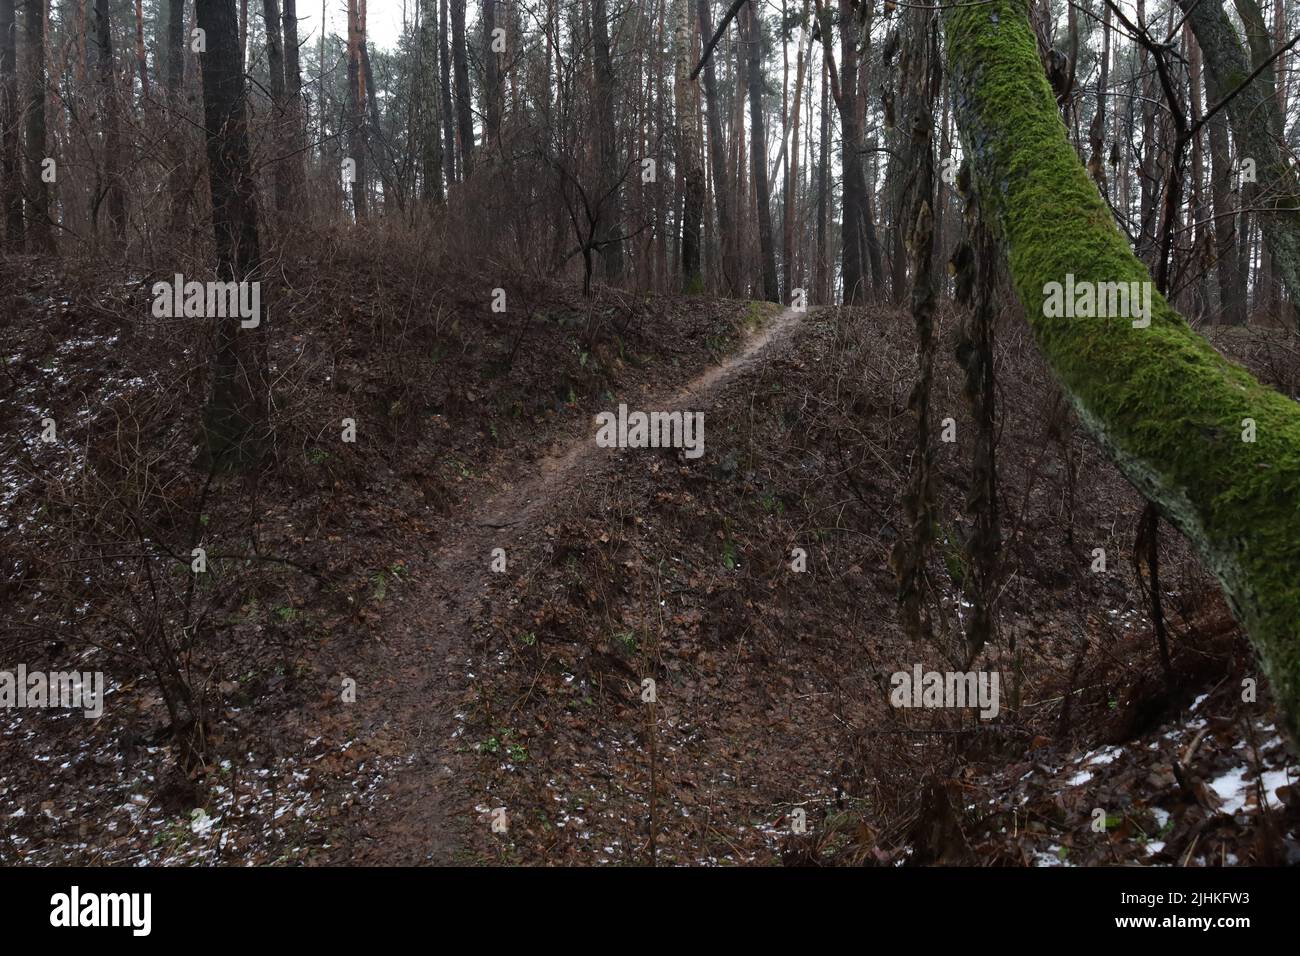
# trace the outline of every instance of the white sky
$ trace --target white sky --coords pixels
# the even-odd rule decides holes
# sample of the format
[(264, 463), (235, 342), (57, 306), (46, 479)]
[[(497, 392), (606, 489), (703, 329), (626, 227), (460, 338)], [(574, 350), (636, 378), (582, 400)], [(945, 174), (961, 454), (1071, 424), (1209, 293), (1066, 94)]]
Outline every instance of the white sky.
[[(417, 0), (367, 0), (367, 35), (370, 49), (394, 49), (402, 32), (403, 15), (404, 7), (408, 20), (413, 20)], [(299, 37), (303, 40), (309, 37), (313, 46), (319, 39), (318, 31), (322, 6), (321, 0), (298, 0), (297, 11), (299, 19)], [(346, 0), (325, 0), (326, 26), (329, 33), (345, 37), (347, 26)]]

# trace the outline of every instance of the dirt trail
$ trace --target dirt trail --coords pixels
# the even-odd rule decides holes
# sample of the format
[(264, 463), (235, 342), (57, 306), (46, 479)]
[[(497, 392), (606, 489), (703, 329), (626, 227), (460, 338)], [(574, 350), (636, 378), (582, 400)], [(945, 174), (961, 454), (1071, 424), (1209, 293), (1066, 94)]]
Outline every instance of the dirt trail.
[[(486, 596), (492, 548), (504, 548), (508, 556), (539, 527), (574, 501), (578, 488), (610, 466), (614, 450), (597, 447), (590, 428), (527, 468), (525, 479), (508, 484), (485, 501), (470, 503), (449, 519), (445, 545), (427, 560), (384, 636), (386, 684), (397, 689), (386, 693), (381, 714), (373, 712), (363, 726), (397, 732), (408, 742), (416, 758), (389, 786), (386, 802), (364, 821), (362, 831), (339, 861), (367, 864), (448, 864), (471, 861), (460, 853), (467, 828), (476, 824), (470, 797), (451, 782), (462, 773), (464, 755), (456, 753), (456, 715), (468, 686), (467, 669), (472, 659), (471, 623), (475, 606)], [(708, 411), (710, 398), (737, 375), (765, 358), (787, 340), (803, 314), (788, 308), (748, 337), (740, 349), (676, 390), (648, 394), (637, 401), (641, 408)]]

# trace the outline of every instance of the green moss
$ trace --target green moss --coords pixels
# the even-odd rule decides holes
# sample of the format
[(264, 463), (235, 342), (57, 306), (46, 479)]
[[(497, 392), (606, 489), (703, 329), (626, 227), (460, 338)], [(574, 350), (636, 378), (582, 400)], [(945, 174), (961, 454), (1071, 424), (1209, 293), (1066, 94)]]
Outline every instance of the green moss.
[(744, 317), (744, 325), (750, 329), (757, 329), (763, 325), (769, 315), (772, 314), (771, 303), (755, 300), (749, 300), (746, 305), (746, 309)]
[[(946, 16), (948, 51), (958, 116), (982, 209), (1005, 245), (1013, 281), (1038, 342), (1085, 423), (1126, 476), (1188, 537), (1218, 579), (1256, 646), (1295, 740), (1300, 738), (1300, 508), (1300, 407), (1221, 356), (1158, 294), (1154, 295), (1150, 328), (1134, 328), (1128, 318), (1050, 318), (1043, 316), (1044, 286), (1073, 274), (1077, 281), (1108, 282), (1151, 281), (1070, 146), (1037, 54), (1023, 3), (1018, 0), (992, 0), (987, 4), (949, 6)], [(1257, 442), (1242, 441), (1242, 419), (1256, 422)]]

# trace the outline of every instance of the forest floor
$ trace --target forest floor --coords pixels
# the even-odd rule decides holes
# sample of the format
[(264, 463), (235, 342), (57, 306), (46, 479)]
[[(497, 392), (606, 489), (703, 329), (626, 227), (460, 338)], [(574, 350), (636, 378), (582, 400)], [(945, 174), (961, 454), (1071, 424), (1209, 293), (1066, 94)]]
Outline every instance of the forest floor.
[[(500, 279), (375, 257), (358, 244), (326, 241), (285, 266), (269, 292), (276, 430), (267, 467), (254, 476), (209, 476), (193, 467), (208, 344), (202, 330), (148, 317), (151, 276), (25, 259), (0, 284), (0, 668), (104, 670), (110, 689), (103, 717), (18, 710), (0, 712), (0, 863), (464, 863), (877, 864), (949, 862), (1016, 865), (1281, 863), (1300, 859), (1300, 770), (1280, 739), (1263, 679), (1256, 701), (1243, 700), (1242, 680), (1259, 676), (1252, 653), (1212, 583), (1168, 526), (1161, 533), (1161, 582), (1176, 679), (1166, 685), (1131, 552), (1141, 501), (1078, 430), (1019, 319), (1004, 315), (997, 342), (1002, 553), (995, 639), (978, 665), (1003, 676), (999, 717), (889, 706), (891, 673), (950, 668), (970, 616), (965, 540), (972, 428), (952, 347), (957, 315), (941, 311), (933, 413), (955, 419), (957, 441), (938, 445), (938, 536), (928, 575), (933, 637), (918, 646), (899, 629), (889, 555), (898, 535), (914, 433), (906, 403), (915, 372), (912, 320), (896, 309), (784, 311), (756, 303), (601, 291), (589, 302), (572, 287), (522, 278), (506, 282), (507, 312), (490, 309)], [(705, 412), (705, 454), (596, 447), (592, 415), (618, 407)], [(1280, 334), (1221, 329), (1215, 344), (1287, 394), (1300, 397), (1300, 356)], [(203, 709), (201, 746), (177, 746), (177, 683), (165, 677), (171, 659)], [(197, 588), (186, 587), (195, 539), (213, 556)], [(38, 440), (45, 417), (59, 423), (58, 441)], [(357, 442), (340, 440), (342, 419), (356, 420)], [(645, 678), (655, 680), (657, 703), (642, 702)]]

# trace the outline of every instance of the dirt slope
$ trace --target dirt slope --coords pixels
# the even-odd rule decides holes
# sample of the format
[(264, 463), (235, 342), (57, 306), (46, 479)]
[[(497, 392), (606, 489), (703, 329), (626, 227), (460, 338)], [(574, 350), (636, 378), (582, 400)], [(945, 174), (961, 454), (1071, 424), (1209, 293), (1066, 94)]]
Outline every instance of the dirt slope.
[[(472, 657), (471, 625), (488, 593), (492, 549), (504, 548), (508, 559), (569, 507), (581, 485), (601, 480), (611, 464), (611, 450), (596, 446), (593, 429), (570, 438), (491, 497), (450, 516), (444, 545), (428, 563), (428, 578), (406, 597), (383, 639), (406, 690), (384, 699), (388, 719), (400, 725), (415, 761), (393, 781), (375, 812), (366, 817), (355, 846), (341, 852), (354, 862), (380, 864), (451, 863), (463, 861), (464, 833), (472, 818), (473, 795), (464, 782), (465, 752), (457, 743), (457, 715), (467, 702), (466, 666)], [(783, 348), (803, 314), (789, 308), (749, 335), (743, 346), (684, 385), (640, 398), (639, 407), (650, 409), (708, 411), (714, 394), (731, 379)]]

